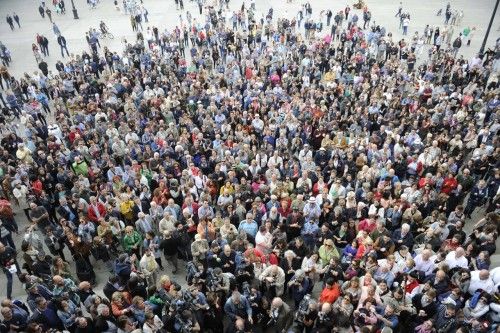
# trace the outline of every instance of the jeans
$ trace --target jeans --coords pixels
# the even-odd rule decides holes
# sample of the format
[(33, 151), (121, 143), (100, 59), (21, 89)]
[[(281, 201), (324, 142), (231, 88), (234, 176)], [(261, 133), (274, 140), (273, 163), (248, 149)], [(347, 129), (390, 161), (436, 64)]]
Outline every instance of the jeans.
[(12, 273), (11, 273), (6, 269), (4, 269), (4, 272), (6, 276), (7, 280), (7, 297), (8, 299), (12, 299), (13, 278)]
[(6, 244), (11, 247), (15, 250), (16, 250), (15, 244), (13, 238), (12, 239), (12, 235), (9, 231), (8, 235), (7, 235), (0, 239), (3, 244)]
[(68, 57), (69, 55), (69, 53), (66, 45), (63, 46), (63, 45), (60, 46), (61, 50), (61, 54), (64, 59), (64, 52), (65, 50)]
[(175, 273), (178, 269), (178, 254), (176, 253), (173, 255), (165, 255), (166, 261), (172, 264), (173, 268), (172, 272)]
[[(8, 299), (12, 299), (13, 278), (13, 273), (12, 273), (6, 268), (3, 269), (7, 279), (7, 297)], [(16, 260), (15, 264), (17, 269), (17, 275), (21, 273), (20, 268)]]

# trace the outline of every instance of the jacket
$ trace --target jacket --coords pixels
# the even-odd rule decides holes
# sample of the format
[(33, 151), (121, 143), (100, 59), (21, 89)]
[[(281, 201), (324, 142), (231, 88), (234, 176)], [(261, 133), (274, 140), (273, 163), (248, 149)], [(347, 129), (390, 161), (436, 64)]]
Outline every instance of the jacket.
[(231, 297), (227, 299), (227, 300), (224, 306), (224, 310), (225, 312), (229, 317), (232, 321), (235, 321), (237, 316), (244, 318), (247, 318), (252, 316), (252, 309), (250, 304), (246, 297), (241, 295), (240, 298), (240, 302), (237, 304), (234, 303)]
[[(284, 302), (283, 302), (282, 306), (278, 309), (276, 309), (277, 313), (278, 314), (274, 317), (272, 316), (273, 323), (274, 329), (275, 327), (276, 332), (286, 332), (291, 326), (293, 322), (294, 317), (292, 313), (289, 305)], [(273, 314), (274, 310), (271, 310), (271, 314)]]

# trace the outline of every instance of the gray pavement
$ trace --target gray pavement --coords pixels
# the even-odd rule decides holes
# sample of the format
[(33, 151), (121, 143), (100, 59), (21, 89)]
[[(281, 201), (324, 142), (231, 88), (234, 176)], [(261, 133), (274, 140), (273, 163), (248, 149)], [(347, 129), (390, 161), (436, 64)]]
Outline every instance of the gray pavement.
[[(39, 0), (1, 0), (0, 5), (0, 12), (3, 16), (0, 20), (0, 40), (11, 50), (13, 62), (9, 70), (16, 76), (32, 72), (38, 68), (31, 49), (37, 32), (46, 35), (49, 40), (50, 55), (46, 60), (52, 70), (60, 56), (60, 50), (47, 17), (43, 19), (38, 12)], [(112, 0), (101, 0), (96, 9), (90, 9), (85, 0), (74, 0), (80, 19), (74, 20), (71, 11), (71, 1), (66, 0), (67, 14), (59, 15), (54, 12), (52, 17), (67, 40), (69, 52), (80, 52), (88, 48), (85, 38), (85, 32), (91, 27), (97, 28), (100, 21), (104, 20), (114, 35), (115, 39), (101, 41), (102, 45), (118, 51), (122, 49), (122, 39), (135, 40), (135, 36), (131, 28), (129, 16), (124, 14), (123, 9), (116, 10)], [(464, 17), (460, 25), (454, 28), (454, 37), (467, 26), (477, 27), (470, 48), (464, 45), (459, 52), (468, 58), (476, 53), (479, 49), (494, 6), (494, 0), (452, 0), (451, 3), (452, 9), (464, 10)], [(144, 29), (148, 26), (158, 26), (161, 32), (165, 29), (171, 30), (180, 23), (179, 15), (183, 15), (185, 23), (185, 12), (189, 10), (195, 19), (199, 16), (196, 2), (185, 0), (185, 11), (181, 12), (176, 9), (174, 0), (142, 0), (149, 13), (149, 23), (144, 23)], [(436, 16), (437, 9), (445, 7), (447, 1), (437, 0), (404, 0), (402, 9), (412, 14), (409, 29), (409, 37), (416, 31), (422, 33), (426, 24), (443, 26), (444, 16)], [(399, 19), (394, 17), (399, 5), (398, 0), (366, 0), (367, 6), (372, 12), (372, 20), (386, 27), (388, 32), (392, 32), (396, 40), (403, 36), (399, 26)], [(255, 0), (258, 18), (272, 6), (276, 17), (290, 17), (295, 16), (303, 1), (299, 0), (288, 3), (284, 0)], [(311, 0), (313, 11), (313, 18), (318, 17), (321, 10), (330, 9), (334, 12), (342, 9), (348, 4), (352, 5), (354, 1)], [(21, 28), (11, 31), (5, 20), (5, 14), (15, 12), (20, 16)], [(499, 10), (491, 31), (488, 45), (492, 46), (499, 35), (500, 15)], [(230, 10), (241, 8), (242, 0), (230, 0)], [(246, 0), (247, 8), (251, 1)], [(207, 4), (213, 0), (206, 0)], [(356, 10), (360, 17), (360, 11)]]
[[(45, 34), (50, 41), (49, 48), (52, 55), (46, 59), (50, 68), (54, 70), (54, 64), (60, 57), (59, 49), (48, 18), (42, 19), (37, 10), (39, 1), (31, 0), (0, 0), (0, 12), (3, 16), (0, 22), (0, 40), (11, 50), (13, 61), (9, 70), (15, 76), (32, 72), (38, 68), (30, 47), (37, 32)], [(96, 9), (89, 9), (85, 0), (74, 0), (80, 19), (74, 21), (71, 11), (71, 1), (66, 0), (67, 14), (59, 16), (54, 13), (53, 18), (66, 38), (70, 52), (78, 52), (88, 48), (84, 35), (91, 26), (96, 28), (101, 20), (105, 21), (116, 38), (101, 41), (102, 46), (106, 45), (112, 50), (122, 50), (122, 38), (135, 39), (128, 16), (115, 9), (112, 0), (102, 0)], [(466, 26), (475, 26), (477, 30), (470, 47), (463, 46), (459, 52), (468, 58), (478, 51), (494, 5), (494, 0), (455, 0), (451, 2), (453, 8), (464, 10), (464, 17), (460, 26), (455, 28), (455, 35)], [(434, 0), (408, 0), (403, 2), (404, 11), (410, 12), (411, 20), (409, 31), (410, 36), (417, 30), (422, 32), (426, 24), (443, 26), (444, 17), (435, 15), (438, 9), (446, 5), (446, 1)], [(170, 30), (179, 24), (179, 16), (182, 12), (176, 10), (174, 0), (144, 0), (144, 4), (149, 12), (150, 26), (156, 25), (162, 30), (166, 28)], [(399, 40), (402, 31), (398, 29), (399, 19), (394, 17), (400, 1), (392, 0), (368, 0), (367, 4), (372, 12), (372, 20), (384, 26)], [(274, 0), (270, 1), (256, 0), (257, 17), (267, 12), (269, 5), (273, 5), (275, 16), (290, 17), (296, 14), (302, 2), (297, 0), (290, 4), (283, 0)], [(320, 10), (330, 8), (333, 12), (343, 9), (347, 3), (352, 5), (353, 1), (310, 0), (313, 7), (313, 16), (319, 15)], [(20, 17), (22, 28), (11, 31), (5, 20), (6, 13), (15, 11)], [(101, 289), (109, 274), (102, 263), (97, 263), (93, 266), (98, 276), (99, 284), (97, 290)], [(499, 12), (493, 25), (488, 45), (493, 45), (499, 34), (497, 29), (500, 24)], [(194, 18), (198, 17), (197, 3), (185, 0), (185, 9), (190, 11)], [(14, 297), (24, 298), (25, 292), (18, 280), (14, 279)], [(17, 219), (21, 227), (28, 224), (22, 212), (18, 212)], [(180, 283), (184, 283), (184, 267), (180, 264), (181, 269), (176, 279)], [(479, 211), (467, 225), (466, 230), (470, 233), (470, 226), (482, 215)], [(234, 9), (240, 7), (242, 2), (231, 0), (230, 7)], [(5, 288), (5, 276), (0, 273), (0, 288)], [(22, 235), (15, 235), (16, 244), (20, 247)], [(497, 254), (493, 259), (493, 266), (497, 266), (500, 261)], [(171, 276), (171, 271), (168, 267), (165, 272)], [(0, 298), (4, 296), (0, 293)]]

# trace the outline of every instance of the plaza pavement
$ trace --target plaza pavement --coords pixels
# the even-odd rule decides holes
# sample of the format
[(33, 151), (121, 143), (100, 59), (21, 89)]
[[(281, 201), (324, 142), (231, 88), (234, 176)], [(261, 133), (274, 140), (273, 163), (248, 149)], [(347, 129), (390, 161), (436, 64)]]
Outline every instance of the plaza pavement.
[[(31, 49), (36, 33), (44, 34), (49, 40), (50, 55), (46, 60), (51, 70), (55, 69), (54, 65), (61, 56), (60, 49), (47, 16), (43, 19), (38, 12), (39, 0), (0, 0), (0, 39), (11, 51), (13, 61), (9, 69), (12, 75), (17, 76), (37, 70), (37, 65)], [(111, 50), (122, 51), (122, 39), (136, 40), (130, 24), (130, 17), (124, 14), (122, 7), (117, 12), (112, 0), (101, 0), (96, 9), (89, 9), (86, 0), (74, 0), (80, 18), (74, 21), (71, 9), (71, 0), (66, 0), (67, 14), (59, 15), (53, 11), (53, 20), (58, 26), (66, 40), (70, 54), (89, 49), (84, 33), (91, 27), (97, 28), (100, 21), (104, 20), (114, 35), (114, 40), (101, 40), (101, 45), (107, 45)], [(467, 26), (477, 28), (470, 47), (465, 46), (464, 42), (459, 54), (469, 57), (476, 53), (479, 49), (493, 9), (495, 0), (451, 0), (451, 8), (465, 11), (461, 25), (454, 28), (454, 37)], [(416, 30), (422, 33), (426, 24), (443, 26), (444, 16), (436, 16), (437, 9), (446, 7), (446, 0), (404, 0), (402, 9), (412, 15), (407, 39), (411, 37)], [(182, 12), (185, 22), (185, 12), (177, 11), (174, 0), (142, 0), (149, 13), (149, 24), (143, 22), (143, 26), (157, 26), (161, 32), (166, 28), (171, 30), (180, 23), (179, 16)], [(399, 25), (399, 19), (394, 17), (399, 5), (399, 0), (366, 0), (368, 7), (372, 12), (372, 21), (385, 26), (388, 32), (393, 32), (394, 40), (398, 40), (402, 35)], [(274, 17), (291, 17), (297, 14), (299, 8), (304, 1), (298, 0), (288, 3), (284, 0), (256, 0), (257, 18), (261, 17), (272, 6), (274, 10)], [(313, 10), (313, 17), (318, 17), (321, 10), (331, 9), (333, 13), (344, 8), (347, 4), (352, 5), (355, 1), (310, 0)], [(15, 12), (20, 16), (21, 28), (11, 31), (5, 20), (5, 14)], [(500, 10), (490, 32), (489, 46), (493, 45), (499, 34), (497, 30), (500, 25)], [(196, 1), (184, 0), (185, 10), (189, 10), (194, 18), (199, 18)], [(230, 10), (241, 8), (242, 0), (230, 0)], [(361, 11), (356, 10), (362, 22)], [(248, 8), (250, 2), (245, 0)], [(205, 0), (210, 4), (212, 0)], [(425, 51), (422, 56), (427, 56)]]
[[(48, 18), (42, 19), (38, 12), (38, 0), (0, 0), (0, 40), (11, 50), (13, 61), (8, 71), (15, 76), (33, 72), (37, 67), (31, 48), (36, 33), (45, 34), (49, 40), (50, 55), (46, 60), (51, 70), (55, 69), (54, 65), (60, 57), (60, 49), (55, 38)], [(66, 38), (70, 53), (89, 49), (84, 36), (89, 27), (97, 28), (100, 21), (104, 20), (115, 37), (114, 40), (102, 40), (100, 45), (122, 52), (122, 38), (135, 41), (135, 35), (131, 28), (129, 16), (117, 11), (112, 0), (102, 0), (96, 9), (89, 9), (85, 0), (74, 0), (80, 19), (75, 21), (71, 12), (71, 0), (65, 0), (67, 11), (66, 15), (53, 14), (53, 18)], [(453, 8), (461, 9), (465, 12), (461, 27), (455, 27), (455, 36), (467, 25), (476, 27), (477, 31), (470, 47), (463, 46), (459, 52), (468, 58), (478, 51), (494, 5), (494, 0), (454, 0), (450, 1)], [(411, 18), (409, 29), (409, 37), (417, 30), (422, 32), (426, 24), (443, 25), (444, 17), (435, 15), (438, 9), (445, 7), (447, 1), (433, 0), (408, 0), (403, 2), (404, 11), (410, 12)], [(144, 0), (144, 4), (149, 11), (149, 26), (156, 25), (162, 31), (166, 28), (170, 30), (178, 24), (180, 11), (176, 10), (174, 0)], [(402, 31), (398, 29), (399, 19), (394, 17), (400, 1), (392, 0), (368, 0), (367, 4), (372, 13), (372, 21), (385, 26), (388, 32), (392, 32), (395, 40), (399, 40)], [(290, 4), (283, 0), (256, 0), (257, 18), (266, 13), (271, 4), (274, 10), (274, 17), (291, 17), (296, 14), (302, 2), (297, 0)], [(330, 8), (334, 12), (342, 9), (349, 3), (352, 7), (353, 1), (310, 0), (315, 18), (321, 10)], [(95, 263), (94, 268), (97, 274), (98, 286), (94, 289), (100, 292), (109, 274), (102, 263)], [(15, 12), (20, 16), (21, 29), (15, 29), (12, 33), (5, 19), (5, 14)], [(26, 294), (17, 278), (14, 278), (13, 297), (24, 299)], [(499, 12), (493, 25), (488, 45), (492, 46), (498, 36)], [(195, 2), (185, 0), (185, 10), (189, 10), (194, 18), (198, 18), (198, 8)], [(185, 270), (181, 261), (179, 273), (173, 277), (178, 282), (185, 285)], [(28, 224), (22, 211), (18, 211), (16, 216), (21, 230)], [(483, 214), (475, 213), (472, 221), (467, 222), (466, 231), (470, 233), (471, 225)], [(231, 0), (230, 9), (241, 7), (242, 1)], [(5, 288), (6, 280), (4, 274), (0, 272), (0, 288)], [(492, 267), (497, 266), (500, 261), (498, 254), (492, 257)], [(19, 249), (22, 235), (13, 235)], [(170, 267), (167, 266), (165, 273), (172, 276)], [(0, 291), (0, 300), (5, 294)], [(67, 258), (71, 257), (66, 248)], [(71, 263), (73, 271), (75, 265)]]

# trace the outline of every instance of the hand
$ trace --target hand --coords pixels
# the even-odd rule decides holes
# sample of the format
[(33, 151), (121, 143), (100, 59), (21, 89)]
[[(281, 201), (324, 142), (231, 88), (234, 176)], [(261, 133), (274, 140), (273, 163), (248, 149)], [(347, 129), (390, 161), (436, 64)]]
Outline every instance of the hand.
[(252, 324), (253, 324), (253, 320), (251, 316), (249, 316), (248, 319), (249, 323)]

